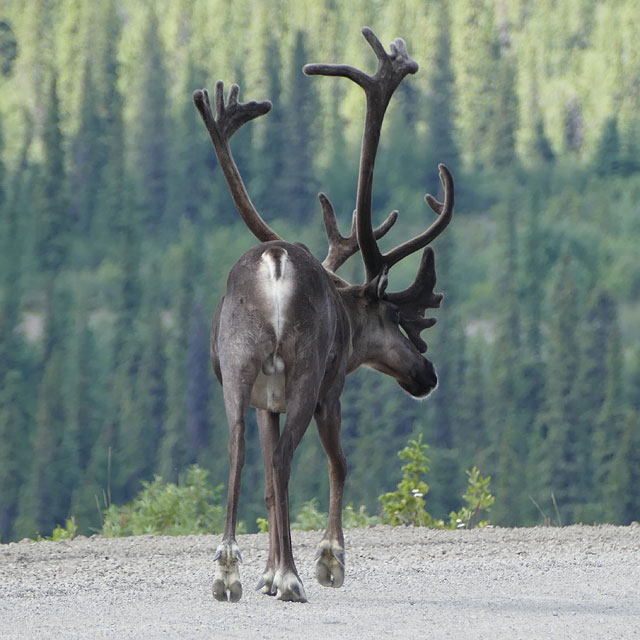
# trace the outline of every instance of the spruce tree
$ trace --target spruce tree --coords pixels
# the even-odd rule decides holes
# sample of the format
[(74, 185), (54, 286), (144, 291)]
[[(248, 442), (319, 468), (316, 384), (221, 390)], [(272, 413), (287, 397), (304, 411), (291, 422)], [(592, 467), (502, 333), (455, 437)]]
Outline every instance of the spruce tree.
[[(608, 367), (607, 360), (611, 342), (618, 321), (616, 303), (609, 292), (599, 288), (592, 295), (580, 335), (580, 347), (581, 351), (580, 368), (576, 373), (576, 407), (578, 411), (577, 418), (580, 424), (579, 437), (576, 443), (580, 462), (584, 470), (580, 484), (580, 501), (586, 504), (593, 503), (596, 489), (595, 478), (594, 436), (605, 400), (606, 387), (603, 383), (607, 378)], [(584, 519), (590, 521), (592, 507), (586, 507)]]
[(194, 301), (187, 339), (187, 368), (188, 372), (187, 397), (188, 431), (191, 449), (195, 451), (199, 464), (203, 464), (202, 453), (206, 451), (212, 436), (211, 432), (213, 427), (210, 411), (211, 389), (213, 383), (209, 347), (210, 320), (203, 308), (201, 296), (196, 296)]
[(455, 446), (462, 452), (468, 469), (473, 463), (483, 469), (488, 454), (489, 438), (487, 419), (487, 387), (484, 363), (486, 359), (482, 352), (488, 350), (488, 345), (476, 345), (467, 356), (468, 360), (462, 386), (462, 391), (459, 395), (460, 409), (459, 423), (456, 432)]
[(594, 156), (594, 168), (597, 173), (602, 176), (612, 175), (619, 171), (621, 162), (621, 146), (618, 128), (617, 117), (608, 117), (604, 124), (602, 130)]
[(538, 115), (535, 120), (533, 139), (531, 143), (530, 153), (536, 161), (543, 163), (550, 163), (556, 158), (545, 130), (544, 123), (541, 115)]
[(120, 219), (121, 231), (116, 238), (120, 268), (116, 283), (117, 294), (113, 309), (115, 317), (111, 347), (110, 367), (112, 372), (108, 392), (110, 399), (103, 417), (103, 427), (93, 447), (85, 475), (87, 488), (84, 496), (97, 496), (102, 506), (107, 507), (111, 501), (122, 502), (124, 476), (122, 467), (118, 467), (119, 435), (125, 423), (125, 413), (128, 420), (134, 420), (136, 381), (138, 376), (141, 356), (140, 331), (140, 310), (142, 294), (142, 285), (140, 273), (141, 233), (138, 211), (125, 205)]
[(158, 275), (159, 268), (157, 262), (153, 261), (150, 275), (147, 279), (139, 321), (140, 331), (139, 337), (140, 361), (136, 376), (131, 380), (132, 393), (124, 391), (122, 408), (119, 418), (119, 432), (117, 442), (117, 469), (118, 483), (128, 500), (139, 491), (141, 480), (150, 480), (153, 476), (159, 444), (162, 437), (167, 408), (166, 387), (166, 348), (165, 332), (162, 322), (161, 287)]
[(625, 425), (625, 415), (622, 402), (623, 398), (623, 382), (624, 373), (621, 346), (621, 335), (616, 321), (611, 328), (610, 338), (607, 345), (606, 362), (605, 396), (595, 427), (593, 439), (593, 462), (595, 486), (595, 494), (599, 500), (599, 518), (605, 522), (620, 523), (624, 517), (625, 507), (624, 495), (620, 494), (630, 482), (630, 477), (625, 479), (623, 468), (617, 468), (618, 461), (624, 465), (628, 465), (633, 438), (631, 433), (627, 433), (626, 452), (621, 447)]
[(438, 240), (437, 253), (437, 269), (439, 285), (448, 293), (438, 316), (438, 323), (433, 331), (433, 360), (436, 364), (439, 383), (437, 389), (433, 392), (431, 400), (434, 409), (433, 438), (430, 442), (432, 446), (448, 449), (453, 446), (456, 428), (457, 416), (455, 410), (456, 384), (456, 375), (462, 355), (459, 348), (461, 344), (458, 338), (461, 328), (456, 308), (455, 277), (453, 266), (455, 262), (455, 243), (453, 233), (444, 233)]
[(286, 145), (284, 135), (286, 110), (283, 98), (282, 84), (280, 75), (282, 67), (279, 42), (270, 32), (268, 36), (264, 56), (265, 63), (264, 76), (265, 81), (264, 94), (272, 103), (272, 109), (263, 123), (263, 135), (253, 157), (251, 192), (255, 194), (256, 206), (266, 220), (273, 220), (283, 215), (287, 209), (281, 197), (281, 186), (284, 173), (284, 156)]
[(285, 106), (285, 119), (284, 146), (281, 150), (283, 161), (281, 180), (281, 201), (286, 204), (290, 219), (306, 223), (316, 212), (315, 197), (317, 193), (314, 166), (314, 157), (316, 152), (315, 135), (318, 105), (318, 98), (315, 94), (316, 83), (311, 83), (302, 71), (302, 67), (310, 58), (305, 46), (305, 34), (301, 31), (297, 31), (294, 38), (293, 53), (287, 78), (288, 97)]
[(8, 78), (12, 76), (14, 68), (14, 64), (18, 54), (18, 46), (15, 35), (11, 26), (8, 22), (2, 20), (0, 23), (0, 75)]
[(18, 518), (16, 524), (16, 532), (19, 536), (48, 535), (55, 525), (63, 522), (68, 517), (72, 491), (78, 477), (77, 446), (75, 440), (70, 412), (71, 389), (68, 383), (70, 376), (68, 356), (71, 297), (70, 291), (59, 283), (52, 292), (45, 328), (45, 359), (43, 363), (43, 375), (37, 394), (36, 425), (32, 443), (32, 455), (28, 478), (22, 488)]
[(24, 464), (26, 458), (20, 454), (25, 448), (22, 438), (28, 433), (27, 416), (24, 410), (24, 400), (21, 396), (24, 385), (23, 377), (19, 370), (1, 371), (3, 380), (0, 386), (0, 441), (2, 445), (0, 449), (0, 542), (6, 542), (11, 539), (13, 531), (13, 522), (17, 514), (19, 491), (20, 487), (24, 480), (25, 473)]
[[(428, 91), (424, 99), (425, 111), (425, 119), (429, 130), (428, 139), (428, 147), (430, 156), (437, 162), (444, 162), (456, 176), (459, 163), (459, 151), (454, 136), (455, 129), (454, 118), (457, 102), (455, 78), (452, 66), (451, 53), (451, 23), (449, 3), (441, 0), (435, 8), (435, 15), (437, 34), (434, 45), (435, 51)], [(432, 190), (435, 185), (429, 186)], [(430, 165), (434, 163), (424, 163)]]
[(197, 240), (196, 230), (188, 223), (184, 223), (181, 262), (181, 276), (179, 293), (175, 310), (176, 321), (168, 347), (167, 376), (167, 414), (164, 434), (159, 450), (158, 467), (161, 475), (166, 479), (176, 479), (176, 474), (194, 460), (196, 454), (189, 439), (187, 426), (188, 422), (187, 395), (188, 381), (187, 358), (189, 346), (189, 329), (194, 308), (195, 284), (202, 267), (201, 262), (201, 245)]
[(492, 516), (501, 524), (514, 525), (519, 521), (521, 508), (523, 503), (521, 494), (524, 481), (522, 472), (524, 468), (526, 423), (525, 415), (522, 410), (521, 365), (522, 341), (517, 279), (518, 267), (518, 247), (516, 231), (516, 207), (517, 197), (515, 186), (511, 185), (504, 204), (498, 212), (498, 225), (500, 256), (499, 271), (496, 278), (499, 317), (492, 369), (494, 389), (492, 397), (492, 412), (495, 422), (493, 452), (496, 462), (496, 508)]
[(565, 110), (564, 127), (564, 139), (565, 147), (570, 153), (579, 154), (582, 149), (584, 141), (585, 120), (583, 113), (583, 108), (580, 100), (576, 97), (570, 101)]
[(20, 317), (20, 271), (21, 255), (17, 213), (14, 198), (7, 198), (4, 159), (4, 143), (2, 125), (0, 120), (0, 219), (6, 235), (0, 241), (1, 254), (0, 261), (0, 320), (0, 368), (0, 389), (3, 385), (4, 376), (14, 365), (16, 339), (15, 330), (18, 325)]
[(99, 126), (98, 105), (96, 101), (96, 89), (90, 60), (86, 58), (83, 76), (83, 91), (81, 92), (80, 123), (78, 130), (71, 144), (70, 199), (70, 212), (77, 235), (77, 241), (74, 246), (86, 246), (86, 235), (92, 230), (96, 203), (96, 194), (99, 183), (99, 173), (101, 166), (100, 130)]
[(91, 466), (92, 454), (104, 431), (109, 425), (111, 401), (109, 383), (109, 369), (104, 347), (90, 324), (90, 312), (86, 298), (78, 304), (76, 325), (75, 346), (72, 355), (76, 372), (69, 422), (75, 424), (75, 436), (78, 464), (78, 479), (73, 488), (70, 511), (74, 518), (79, 531), (86, 532), (96, 529), (101, 525), (96, 508), (96, 498), (101, 491), (92, 484)]
[(515, 138), (518, 125), (518, 105), (515, 87), (515, 62), (512, 54), (504, 50), (496, 61), (496, 101), (494, 105), (486, 141), (486, 153), (488, 161), (495, 167), (504, 168), (511, 166), (515, 159)]
[(156, 232), (161, 228), (167, 203), (169, 153), (167, 75), (164, 49), (160, 36), (158, 19), (155, 9), (149, 8), (144, 22), (141, 51), (143, 56), (138, 73), (139, 81), (136, 91), (137, 95), (135, 141), (135, 156), (137, 167), (138, 199), (143, 211), (144, 222), (149, 230)]
[[(174, 157), (177, 170), (171, 172), (171, 210), (175, 218), (171, 226), (178, 226), (181, 216), (193, 223), (202, 223), (204, 217), (209, 223), (213, 208), (211, 201), (216, 199), (212, 190), (212, 182), (216, 183), (222, 192), (224, 185), (218, 183), (220, 171), (211, 171), (211, 163), (215, 157), (212, 151), (208, 136), (203, 136), (202, 124), (193, 103), (192, 93), (204, 83), (205, 75), (190, 58), (185, 74), (186, 80), (176, 129), (178, 134), (174, 142)], [(247, 132), (243, 126), (234, 138), (234, 158), (238, 164), (238, 152), (248, 144), (239, 137)], [(238, 165), (244, 176), (243, 168)]]
[(50, 279), (56, 276), (68, 257), (71, 225), (68, 206), (63, 141), (60, 125), (59, 103), (55, 73), (48, 82), (47, 107), (42, 137), (44, 156), (44, 163), (36, 200), (37, 241), (36, 250), (40, 268)]
[(577, 444), (580, 426), (577, 418), (575, 373), (579, 368), (580, 361), (576, 333), (579, 317), (579, 299), (570, 256), (564, 252), (552, 290), (548, 349), (549, 353), (546, 375), (545, 404), (538, 417), (536, 435), (532, 441), (533, 454), (530, 459), (532, 466), (531, 479), (537, 488), (534, 499), (550, 512), (554, 513), (553, 498), (558, 506), (562, 525), (574, 521), (574, 514), (579, 497), (579, 485), (584, 469), (580, 462)]
[[(496, 113), (496, 100), (500, 99), (504, 92), (495, 92), (495, 87), (501, 85), (500, 71), (504, 71), (498, 63), (500, 55), (500, 44), (496, 28), (493, 4), (487, 0), (470, 3), (458, 3), (454, 15), (453, 45), (459, 105), (457, 124), (459, 139), (464, 146), (462, 150), (469, 165), (481, 167), (491, 163), (493, 159), (488, 152), (490, 148), (488, 142)], [(470, 47), (469, 42), (473, 42), (474, 46)]]
[[(519, 312), (521, 325), (521, 344), (519, 369), (520, 427), (526, 431), (523, 436), (525, 451), (535, 438), (535, 425), (544, 403), (546, 367), (546, 359), (544, 353), (543, 329), (545, 289), (548, 267), (545, 263), (544, 245), (545, 240), (541, 227), (540, 217), (545, 204), (543, 196), (544, 190), (544, 175), (538, 168), (535, 181), (528, 187), (530, 192), (524, 208), (525, 220), (525, 229), (522, 239), (522, 265), (518, 289), (520, 294)], [(527, 495), (522, 495), (520, 502), (522, 523), (532, 524), (537, 521), (538, 514), (534, 504)], [(534, 475), (535, 469), (528, 465), (531, 452), (523, 453), (525, 473), (528, 466)], [(525, 475), (525, 486), (530, 487), (532, 480), (531, 476)]]
[(120, 251), (130, 223), (130, 180), (126, 179), (124, 156), (125, 136), (123, 118), (123, 99), (118, 87), (118, 80), (120, 69), (117, 57), (117, 49), (120, 38), (121, 26), (115, 0), (108, 0), (100, 4), (100, 24), (102, 28), (98, 31), (95, 50), (96, 64), (96, 82), (97, 92), (93, 99), (98, 102), (99, 114), (100, 146), (103, 154), (102, 161), (99, 167), (100, 175), (95, 199), (96, 209), (92, 227), (92, 235), (102, 243), (107, 256), (116, 261), (121, 259)]

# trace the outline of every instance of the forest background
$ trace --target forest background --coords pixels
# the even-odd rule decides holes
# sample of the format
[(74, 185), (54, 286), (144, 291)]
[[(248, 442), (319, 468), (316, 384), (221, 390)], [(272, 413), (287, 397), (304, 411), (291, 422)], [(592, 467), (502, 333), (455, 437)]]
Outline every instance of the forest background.
[[(304, 77), (300, 68), (309, 61), (343, 62), (374, 71), (375, 60), (359, 29), (369, 25), (385, 44), (401, 35), (421, 71), (405, 80), (393, 100), (385, 122), (374, 187), (374, 213), (379, 223), (392, 208), (401, 212), (388, 244), (418, 233), (431, 221), (422, 195), (437, 190), (437, 162), (446, 162), (456, 177), (455, 222), (435, 243), (439, 287), (446, 294), (436, 327), (426, 335), (441, 384), (426, 402), (411, 401), (390, 378), (363, 369), (350, 377), (343, 396), (343, 441), (349, 464), (346, 500), (377, 511), (377, 495), (394, 487), (401, 471), (394, 453), (419, 432), (431, 446), (428, 509), (437, 518), (456, 508), (471, 464), (492, 477), (493, 523), (528, 526), (542, 521), (627, 523), (640, 517), (640, 4), (637, 0), (451, 0), (355, 1), (154, 0), (0, 0), (0, 541), (48, 533), (72, 513), (82, 533), (100, 529), (100, 508), (129, 501), (156, 472), (172, 482), (193, 462), (208, 470), (214, 483), (227, 481), (227, 427), (219, 388), (209, 365), (208, 327), (231, 265), (255, 240), (238, 220), (208, 138), (190, 98), (194, 88), (212, 87), (217, 79), (241, 85), (241, 100), (272, 100), (273, 112), (239, 131), (231, 143), (251, 194), (264, 218), (286, 239), (305, 242), (321, 260), (327, 247), (316, 193), (321, 189), (331, 197), (346, 232), (354, 204), (364, 101), (358, 88), (338, 79)], [(314, 496), (325, 507), (329, 498), (326, 460), (312, 427), (298, 450), (291, 487), (293, 508)], [(253, 417), (248, 426), (241, 515), (250, 528), (264, 509), (262, 463)], [(391, 274), (391, 289), (411, 281), (418, 264), (408, 259)], [(348, 280), (362, 281), (361, 262), (355, 257), (340, 270)]]

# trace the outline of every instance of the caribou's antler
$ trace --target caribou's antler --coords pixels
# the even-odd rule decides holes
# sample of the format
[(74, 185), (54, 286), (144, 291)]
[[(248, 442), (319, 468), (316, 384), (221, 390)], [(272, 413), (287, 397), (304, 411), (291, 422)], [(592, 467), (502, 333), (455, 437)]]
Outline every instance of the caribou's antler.
[[(348, 237), (342, 236), (339, 230), (333, 206), (324, 194), (320, 192), (319, 197), (323, 212), (323, 218), (329, 243), (329, 250), (327, 256), (322, 264), (325, 269), (333, 273), (350, 257), (356, 253), (359, 249), (356, 230), (356, 211), (353, 212), (351, 232)], [(394, 210), (381, 225), (374, 230), (375, 239), (379, 239), (385, 235), (397, 220), (398, 212)]]
[(378, 58), (378, 68), (373, 77), (349, 65), (319, 64), (307, 64), (303, 69), (307, 75), (323, 75), (347, 77), (364, 89), (367, 102), (366, 116), (361, 155), (356, 207), (357, 215), (357, 235), (366, 271), (366, 277), (368, 282), (381, 273), (383, 264), (373, 231), (371, 219), (372, 189), (375, 160), (384, 114), (393, 93), (404, 77), (417, 72), (418, 64), (408, 56), (404, 41), (398, 37), (391, 45), (391, 53), (387, 54), (378, 39), (370, 29), (366, 27), (361, 32)]
[(434, 254), (432, 247), (427, 247), (424, 251), (418, 272), (412, 285), (403, 291), (394, 293), (386, 293), (384, 297), (400, 309), (400, 323), (409, 338), (421, 353), (427, 352), (427, 343), (421, 339), (420, 334), (422, 330), (432, 327), (436, 323), (436, 319), (431, 317), (425, 318), (424, 316), (426, 309), (439, 308), (443, 297), (443, 294), (437, 294), (433, 292), (436, 282), (436, 276)]
[(401, 259), (427, 245), (441, 233), (450, 221), (453, 210), (453, 181), (450, 173), (444, 165), (440, 165), (440, 173), (445, 191), (445, 202), (441, 204), (431, 196), (426, 196), (427, 202), (440, 216), (424, 233), (397, 247), (387, 254), (382, 254), (378, 247), (371, 220), (372, 189), (375, 160), (384, 114), (394, 91), (406, 75), (416, 73), (419, 65), (409, 57), (404, 41), (398, 38), (390, 45), (391, 53), (387, 53), (371, 29), (364, 27), (362, 33), (378, 58), (378, 68), (374, 75), (370, 76), (352, 66), (329, 64), (309, 64), (304, 66), (304, 72), (309, 75), (323, 75), (347, 77), (364, 89), (367, 102), (366, 116), (361, 155), (357, 200), (357, 236), (365, 265), (367, 282), (371, 281), (380, 274), (385, 266), (388, 270)]
[(239, 85), (233, 85), (229, 93), (227, 104), (224, 103), (223, 82), (217, 81), (215, 88), (216, 115), (212, 113), (208, 92), (204, 90), (196, 90), (193, 94), (193, 100), (209, 133), (221, 167), (237, 209), (249, 229), (262, 242), (282, 239), (261, 217), (252, 203), (234, 160), (229, 145), (229, 141), (233, 134), (245, 123), (269, 112), (272, 106), (269, 101), (259, 102), (238, 103)]
[[(361, 154), (356, 209), (356, 233), (366, 272), (366, 284), (375, 282), (377, 291), (400, 308), (400, 322), (408, 336), (421, 352), (426, 351), (426, 344), (420, 337), (420, 331), (435, 324), (435, 319), (423, 317), (426, 309), (439, 307), (442, 295), (432, 293), (436, 280), (433, 251), (429, 248), (425, 249), (420, 267), (414, 283), (403, 292), (384, 294), (388, 270), (403, 258), (429, 245), (450, 223), (454, 206), (453, 178), (445, 165), (438, 165), (445, 196), (442, 204), (430, 195), (425, 196), (426, 202), (439, 216), (426, 231), (385, 254), (381, 253), (376, 240), (380, 236), (374, 231), (371, 218), (373, 177), (375, 161), (384, 114), (394, 92), (406, 75), (416, 73), (419, 65), (409, 57), (404, 41), (397, 38), (390, 46), (390, 53), (386, 52), (378, 39), (369, 28), (363, 28), (362, 33), (378, 58), (378, 66), (375, 74), (370, 76), (352, 66), (329, 64), (309, 64), (304, 67), (304, 72), (309, 75), (345, 76), (363, 88), (366, 98), (366, 115)], [(323, 201), (323, 209), (328, 210)]]

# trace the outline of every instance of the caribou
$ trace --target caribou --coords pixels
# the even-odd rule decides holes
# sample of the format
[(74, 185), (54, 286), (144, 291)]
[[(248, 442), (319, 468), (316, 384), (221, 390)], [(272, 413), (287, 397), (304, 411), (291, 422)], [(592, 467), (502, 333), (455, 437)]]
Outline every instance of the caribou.
[[(230, 433), (228, 450), (230, 466), (226, 520), (222, 541), (214, 556), (213, 596), (220, 601), (238, 601), (242, 594), (239, 567), (242, 558), (236, 540), (237, 513), (245, 448), (245, 420), (249, 407), (255, 407), (265, 471), (265, 503), (268, 511), (269, 545), (267, 564), (256, 589), (282, 600), (306, 602), (306, 594), (294, 562), (290, 532), (289, 483), (294, 453), (313, 417), (328, 461), (330, 484), (329, 522), (315, 554), (315, 576), (322, 586), (339, 587), (343, 584), (345, 565), (342, 506), (347, 467), (340, 440), (341, 418), (340, 398), (347, 375), (363, 365), (393, 377), (412, 397), (424, 398), (438, 385), (434, 365), (423, 355), (428, 348), (420, 333), (435, 324), (435, 318), (425, 317), (426, 310), (439, 307), (443, 296), (434, 292), (436, 278), (433, 249), (429, 245), (450, 223), (454, 207), (453, 178), (445, 165), (438, 165), (444, 196), (442, 203), (428, 194), (424, 199), (437, 216), (424, 232), (383, 254), (376, 243), (398, 219), (396, 210), (376, 229), (372, 224), (372, 195), (374, 167), (384, 115), (392, 94), (406, 75), (416, 73), (419, 65), (409, 57), (404, 41), (398, 37), (387, 52), (369, 27), (361, 32), (378, 59), (375, 75), (341, 64), (306, 64), (303, 69), (306, 75), (344, 76), (362, 87), (367, 100), (355, 209), (350, 236), (340, 234), (335, 212), (326, 194), (318, 194), (329, 244), (328, 255), (321, 264), (303, 244), (286, 242), (263, 220), (251, 201), (229, 147), (229, 139), (243, 124), (270, 111), (270, 101), (239, 103), (239, 86), (233, 84), (225, 103), (223, 82), (216, 82), (213, 111), (206, 89), (194, 91), (193, 100), (207, 129), (239, 215), (260, 243), (243, 254), (229, 272), (225, 293), (214, 314), (210, 344), (212, 364), (222, 389)], [(401, 260), (418, 250), (424, 250), (415, 280), (406, 290), (387, 292), (389, 270)], [(366, 276), (363, 284), (351, 284), (335, 273), (340, 266), (360, 250)], [(280, 413), (287, 416), (280, 430)]]

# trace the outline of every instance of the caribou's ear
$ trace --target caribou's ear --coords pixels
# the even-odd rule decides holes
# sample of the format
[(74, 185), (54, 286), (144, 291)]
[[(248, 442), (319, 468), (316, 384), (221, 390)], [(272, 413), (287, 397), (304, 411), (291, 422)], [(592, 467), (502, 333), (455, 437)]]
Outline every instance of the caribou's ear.
[(375, 300), (379, 300), (383, 298), (388, 284), (388, 269), (385, 265), (382, 270), (378, 275), (365, 285), (365, 295), (369, 298)]

